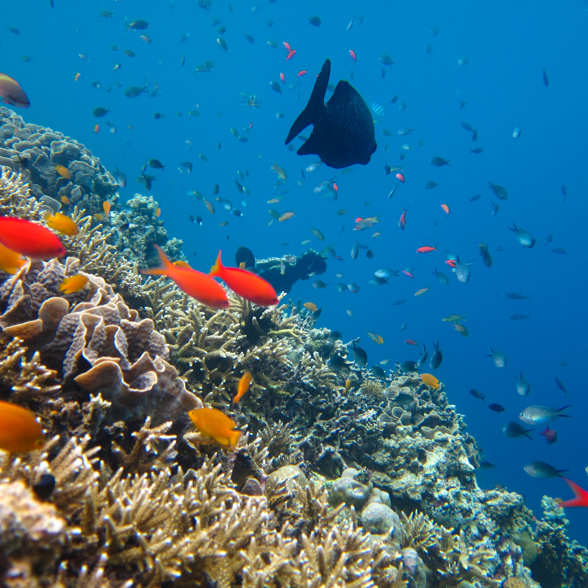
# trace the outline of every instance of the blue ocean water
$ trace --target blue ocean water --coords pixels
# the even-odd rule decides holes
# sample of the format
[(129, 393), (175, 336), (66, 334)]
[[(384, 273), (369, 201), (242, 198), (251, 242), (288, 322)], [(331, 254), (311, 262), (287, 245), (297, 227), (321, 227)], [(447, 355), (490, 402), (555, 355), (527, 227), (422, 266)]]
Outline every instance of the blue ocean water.
[[(24, 11), (21, 3), (5, 3), (0, 31), (1, 71), (19, 80), (32, 102), (31, 109), (18, 111), (27, 121), (57, 129), (87, 145), (110, 171), (118, 167), (129, 179), (122, 200), (146, 191), (135, 179), (151, 157), (164, 163), (150, 193), (159, 202), (169, 235), (184, 239), (184, 250), (193, 267), (207, 272), (220, 248), (226, 263), (231, 263), (238, 245), (250, 247), (258, 259), (332, 245), (342, 261), (329, 256), (325, 290), (314, 290), (310, 280), (296, 283), (290, 297), (313, 302), (323, 309), (317, 325), (343, 331), (345, 342), (360, 336), (371, 366), (383, 360), (418, 360), (418, 349), (403, 342), (411, 338), (430, 350), (438, 340), (445, 360), (435, 373), (495, 469), (477, 473), (482, 488), (500, 484), (523, 494), (538, 516), (541, 496), (571, 497), (569, 487), (559, 478), (544, 480), (529, 478), (522, 467), (532, 459), (548, 462), (585, 488), (587, 389), (583, 366), (587, 352), (585, 223), (588, 215), (585, 180), (588, 89), (588, 3), (578, 0), (556, 5), (543, 0), (481, 3), (420, 1), (371, 3), (297, 0), (213, 2), (208, 11), (193, 0), (54, 1), (40, 0)], [(290, 126), (305, 105), (325, 58), (332, 59), (331, 83), (347, 78), (369, 104), (376, 102), (385, 107), (385, 116), (374, 115), (378, 148), (368, 166), (355, 166), (349, 175), (323, 166), (303, 178), (301, 171), (318, 158), (297, 156), (283, 145)], [(501, 428), (531, 403), (559, 407), (569, 404), (572, 417), (550, 424), (559, 433), (557, 442), (549, 446), (536, 428), (531, 439), (505, 439)], [(213, 185), (245, 215), (239, 219), (217, 204), (214, 217), (192, 193), (195, 189), (214, 202)], [(588, 545), (588, 510), (568, 509), (571, 536)], [(447, 250), (472, 263), (470, 282), (460, 283), (445, 262)], [(385, 267), (400, 270), (411, 267), (414, 278), (392, 277), (388, 286), (369, 285), (374, 270)], [(340, 191), (337, 202), (312, 192), (317, 183), (335, 177)], [(533, 249), (521, 248), (510, 228), (515, 223), (538, 239)], [(466, 315), (467, 339), (440, 319), (451, 313)], [(402, 165), (406, 179), (391, 199), (386, 198), (398, 180), (384, 172), (384, 165)], [(354, 218), (380, 214), (381, 223), (363, 232), (352, 232)], [(521, 370), (532, 384), (530, 396), (518, 396), (515, 377)], [(374, 259), (349, 255), (356, 238), (374, 251)], [(235, 188), (236, 171), (249, 172), (245, 202)], [(269, 209), (296, 212), (290, 221), (270, 224)], [(479, 242), (488, 243), (494, 264), (485, 268), (478, 251)], [(274, 161), (288, 171), (287, 183), (275, 189)], [(497, 201), (488, 187), (488, 181), (506, 187), (509, 200)], [(491, 349), (507, 354), (507, 366), (497, 369), (488, 355)], [(147, 87), (148, 92), (130, 100), (123, 94), (129, 86)], [(336, 292), (337, 282), (360, 284), (359, 293)], [(150, 29), (138, 32), (125, 26), (138, 19), (149, 21)], [(450, 276), (449, 285), (439, 284), (431, 272), (436, 269)], [(259, 97), (259, 108), (244, 105), (242, 93)], [(207, 60), (216, 62), (211, 73), (192, 73)], [(452, 161), (440, 169), (429, 164), (435, 155)], [(104, 119), (91, 116), (96, 106), (112, 109)], [(484, 403), (467, 393), (474, 387), (488, 396)], [(506, 300), (509, 291), (531, 296), (528, 300)], [(404, 209), (408, 209), (405, 231), (396, 226)], [(383, 67), (378, 58), (389, 53), (395, 65)], [(464, 121), (478, 131), (478, 141), (460, 125)], [(436, 245), (438, 250), (421, 256), (416, 248)], [(380, 334), (386, 342), (379, 347), (366, 332)], [(490, 412), (488, 403), (503, 404), (505, 413)], [(312, 226), (325, 233), (324, 244), (311, 234)], [(202, 227), (189, 222), (189, 214), (203, 216)], [(231, 135), (231, 127), (250, 140), (244, 144)], [(321, 16), (321, 27), (309, 25), (308, 16)], [(286, 41), (298, 52), (287, 62)], [(181, 161), (193, 161), (192, 174), (179, 166)], [(567, 386), (568, 397), (555, 384), (556, 376)], [(272, 80), (281, 84), (282, 96), (269, 87)], [(530, 320), (510, 320), (514, 313), (530, 315)], [(430, 291), (416, 298), (414, 292), (430, 285)], [(415, 128), (408, 136), (397, 135), (401, 128)], [(227, 52), (216, 42), (219, 35), (227, 42)], [(424, 189), (428, 180), (440, 183), (435, 189)], [(113, 12), (111, 19), (99, 16), (104, 9)], [(501, 206), (493, 216), (492, 201)], [(448, 216), (439, 205), (451, 207)]]

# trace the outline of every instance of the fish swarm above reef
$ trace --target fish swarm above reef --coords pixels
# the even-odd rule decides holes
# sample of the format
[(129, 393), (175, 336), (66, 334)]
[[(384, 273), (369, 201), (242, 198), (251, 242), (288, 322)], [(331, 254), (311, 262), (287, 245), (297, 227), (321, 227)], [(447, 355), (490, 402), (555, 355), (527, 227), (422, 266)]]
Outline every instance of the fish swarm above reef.
[[(546, 515), (536, 525), (521, 496), (502, 489), (483, 490), (477, 485), (478, 449), (442, 386), (430, 389), (416, 373), (391, 372), (384, 380), (355, 365), (330, 369), (329, 358), (346, 358), (352, 349), (326, 330), (314, 328), (314, 314), (292, 302), (266, 310), (230, 294), (231, 307), (218, 312), (193, 301), (165, 278), (143, 277), (134, 270), (147, 253), (148, 239), (139, 258), (130, 255), (138, 238), (123, 230), (131, 219), (155, 228), (150, 234), (169, 244), (156, 221), (157, 202), (138, 194), (132, 201), (139, 216), (96, 224), (91, 215), (100, 193), (89, 191), (84, 175), (72, 177), (72, 192), (78, 188), (84, 195), (69, 212), (79, 226), (79, 235), (62, 238), (69, 254), (64, 261), (28, 262), (14, 275), (0, 273), (0, 399), (27, 407), (37, 415), (48, 435), (43, 450), (17, 456), (0, 451), (0, 585), (122, 588), (166, 586), (313, 588), (328, 586), (363, 588), (528, 587), (566, 588), (588, 584), (588, 551), (567, 539), (563, 511), (546, 498)], [(0, 179), (0, 210), (5, 214), (41, 222), (47, 187), (31, 172), (22, 176), (3, 168)], [(194, 429), (186, 413), (201, 406), (214, 407), (229, 415), (244, 432), (234, 452), (227, 452)], [(1, 108), (6, 121), (0, 128), (0, 157), (12, 160), (16, 134), (31, 127)], [(80, 273), (89, 279), (85, 288), (66, 296), (58, 288), (65, 277)], [(253, 374), (252, 386), (237, 405), (230, 403), (246, 370)], [(59, 134), (37, 127), (27, 138), (33, 144), (43, 136)], [(124, 232), (117, 242), (113, 234), (118, 222)], [(99, 162), (92, 159), (97, 179), (102, 182)], [(173, 259), (181, 257), (180, 242), (175, 241)], [(87, 158), (85, 148), (68, 139)]]

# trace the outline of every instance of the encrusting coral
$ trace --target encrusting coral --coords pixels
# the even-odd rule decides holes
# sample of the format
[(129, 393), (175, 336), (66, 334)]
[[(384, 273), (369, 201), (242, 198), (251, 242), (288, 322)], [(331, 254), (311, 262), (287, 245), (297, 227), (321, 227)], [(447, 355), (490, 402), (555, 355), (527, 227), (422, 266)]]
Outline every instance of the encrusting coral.
[[(102, 201), (117, 202), (116, 189), (98, 161), (76, 144), (58, 137), (35, 150), (53, 131), (23, 136), (34, 129), (2, 108), (0, 114), (8, 119), (0, 128), (0, 161), (14, 169), (22, 165), (15, 152), (28, 156), (47, 177), (3, 171), (0, 180), (0, 213), (42, 222), (43, 211), (67, 193), (79, 235), (62, 238), (70, 256), (63, 261), (29, 262), (14, 275), (0, 274), (0, 396), (28, 407), (38, 415), (50, 438), (43, 450), (20, 457), (0, 454), (0, 503), (7, 498), (54, 522), (55, 536), (38, 538), (22, 520), (17, 526), (1, 513), (0, 524), (18, 528), (20, 551), (9, 552), (0, 541), (0, 567), (4, 584), (103, 587), (180, 585), (267, 587), (428, 588), (481, 588), (522, 582), (527, 588), (537, 588), (530, 571), (551, 579), (558, 573), (585, 583), (584, 554), (567, 540), (563, 526), (545, 518), (536, 529), (521, 496), (500, 489), (482, 490), (474, 478), (479, 458), (477, 446), (443, 388), (427, 387), (416, 373), (391, 373), (377, 378), (349, 360), (349, 348), (327, 329), (314, 329), (316, 316), (291, 301), (266, 310), (230, 294), (231, 307), (218, 312), (191, 300), (168, 280), (142, 277), (136, 269), (148, 260), (150, 243), (163, 241), (173, 259), (181, 257), (180, 244), (162, 231), (154, 200), (138, 195), (132, 200), (136, 215), (116, 210), (96, 224)], [(231, 453), (190, 429), (187, 411), (204, 405), (216, 407), (232, 417), (246, 433)], [(73, 166), (72, 181), (63, 183), (50, 173), (54, 158), (79, 155), (84, 165)], [(89, 278), (86, 288), (66, 296), (58, 289), (64, 277), (80, 273)], [(251, 388), (238, 404), (231, 403), (241, 376), (247, 370), (254, 376)], [(546, 547), (548, 539), (567, 546), (565, 562), (559, 567)], [(34, 493), (45, 476), (55, 480), (55, 489), (46, 496)], [(330, 499), (337, 488), (344, 500)]]

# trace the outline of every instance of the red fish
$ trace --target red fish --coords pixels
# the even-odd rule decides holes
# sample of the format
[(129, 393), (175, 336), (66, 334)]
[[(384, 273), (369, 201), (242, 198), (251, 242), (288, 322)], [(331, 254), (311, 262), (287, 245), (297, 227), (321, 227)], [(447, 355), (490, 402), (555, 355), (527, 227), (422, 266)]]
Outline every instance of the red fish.
[(554, 430), (550, 430), (548, 425), (543, 431), (538, 434), (543, 435), (545, 439), (548, 444), (552, 444), (556, 442), (557, 440), (557, 432)]
[(153, 244), (158, 253), (161, 264), (159, 267), (143, 270), (140, 273), (151, 275), (164, 275), (173, 280), (180, 289), (203, 304), (212, 308), (219, 309), (226, 308), (230, 304), (225, 291), (222, 286), (208, 275), (193, 269), (177, 266), (171, 263), (163, 251), (157, 244)]
[(406, 215), (407, 209), (405, 209), (400, 218), (398, 225), (402, 230), (404, 230), (406, 223)]
[(283, 83), (285, 83), (285, 75), (282, 73), (280, 73), (280, 78)]
[(427, 253), (434, 251), (437, 251), (435, 247), (428, 246), (425, 246), (421, 247), (416, 250), (417, 252), (422, 254)]
[(353, 59), (356, 64), (357, 62), (357, 60), (355, 52), (353, 50), (349, 50), (349, 53), (352, 58)]
[(445, 263), (446, 264), (451, 267), (454, 268), (455, 268), (457, 264), (456, 260), (448, 259), (450, 260), (446, 260)]
[(401, 173), (397, 173), (395, 177), (402, 183), (405, 183), (405, 178)]
[(293, 50), (289, 52), (287, 57), (286, 59), (287, 61), (293, 58), (295, 55), (297, 51), (298, 50)]
[(240, 296), (260, 306), (273, 306), (279, 303), (276, 292), (271, 284), (259, 276), (249, 271), (242, 269), (223, 266), (221, 259), (221, 250), (219, 253), (216, 262), (212, 267), (209, 276), (218, 277), (225, 282), (230, 289)]
[(306, 70), (302, 70), (298, 72), (297, 77), (299, 77), (304, 76), (307, 72)]
[(440, 204), (441, 207), (448, 216), (450, 212), (450, 209), (448, 205), (446, 204)]
[(65, 255), (66, 251), (61, 241), (52, 231), (38, 224), (22, 219), (10, 217), (0, 217), (0, 243), (9, 249), (15, 252), (28, 257), (34, 260), (47, 260)]
[(287, 50), (289, 54), (292, 50), (290, 44), (286, 42), (283, 42), (284, 47), (287, 49)]
[(408, 269), (402, 270), (402, 272), (403, 274), (410, 278), (414, 279), (414, 276), (410, 270), (410, 268), (406, 268)]
[(418, 346), (418, 343), (415, 341), (411, 339), (408, 339), (404, 341), (405, 344), (413, 346)]
[(572, 481), (564, 477), (562, 477), (566, 483), (570, 486), (575, 495), (574, 499), (559, 502), (559, 506), (563, 508), (570, 507), (588, 507), (588, 492), (576, 484)]

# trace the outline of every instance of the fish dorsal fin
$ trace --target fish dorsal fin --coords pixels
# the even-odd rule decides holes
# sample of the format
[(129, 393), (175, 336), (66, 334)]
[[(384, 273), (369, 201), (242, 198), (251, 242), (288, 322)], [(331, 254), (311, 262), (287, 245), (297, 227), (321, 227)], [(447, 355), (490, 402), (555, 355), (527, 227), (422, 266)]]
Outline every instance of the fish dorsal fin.
[(334, 92), (327, 105), (335, 105), (343, 103), (347, 103), (354, 99), (359, 95), (355, 89), (345, 80), (338, 81), (338, 83)]
[[(327, 58), (316, 81), (309, 101), (306, 107), (293, 124), (286, 139), (285, 144), (289, 144), (294, 138), (308, 126), (315, 123), (321, 111), (325, 109), (324, 99), (330, 76), (331, 62)], [(307, 153), (314, 153), (313, 150)]]

